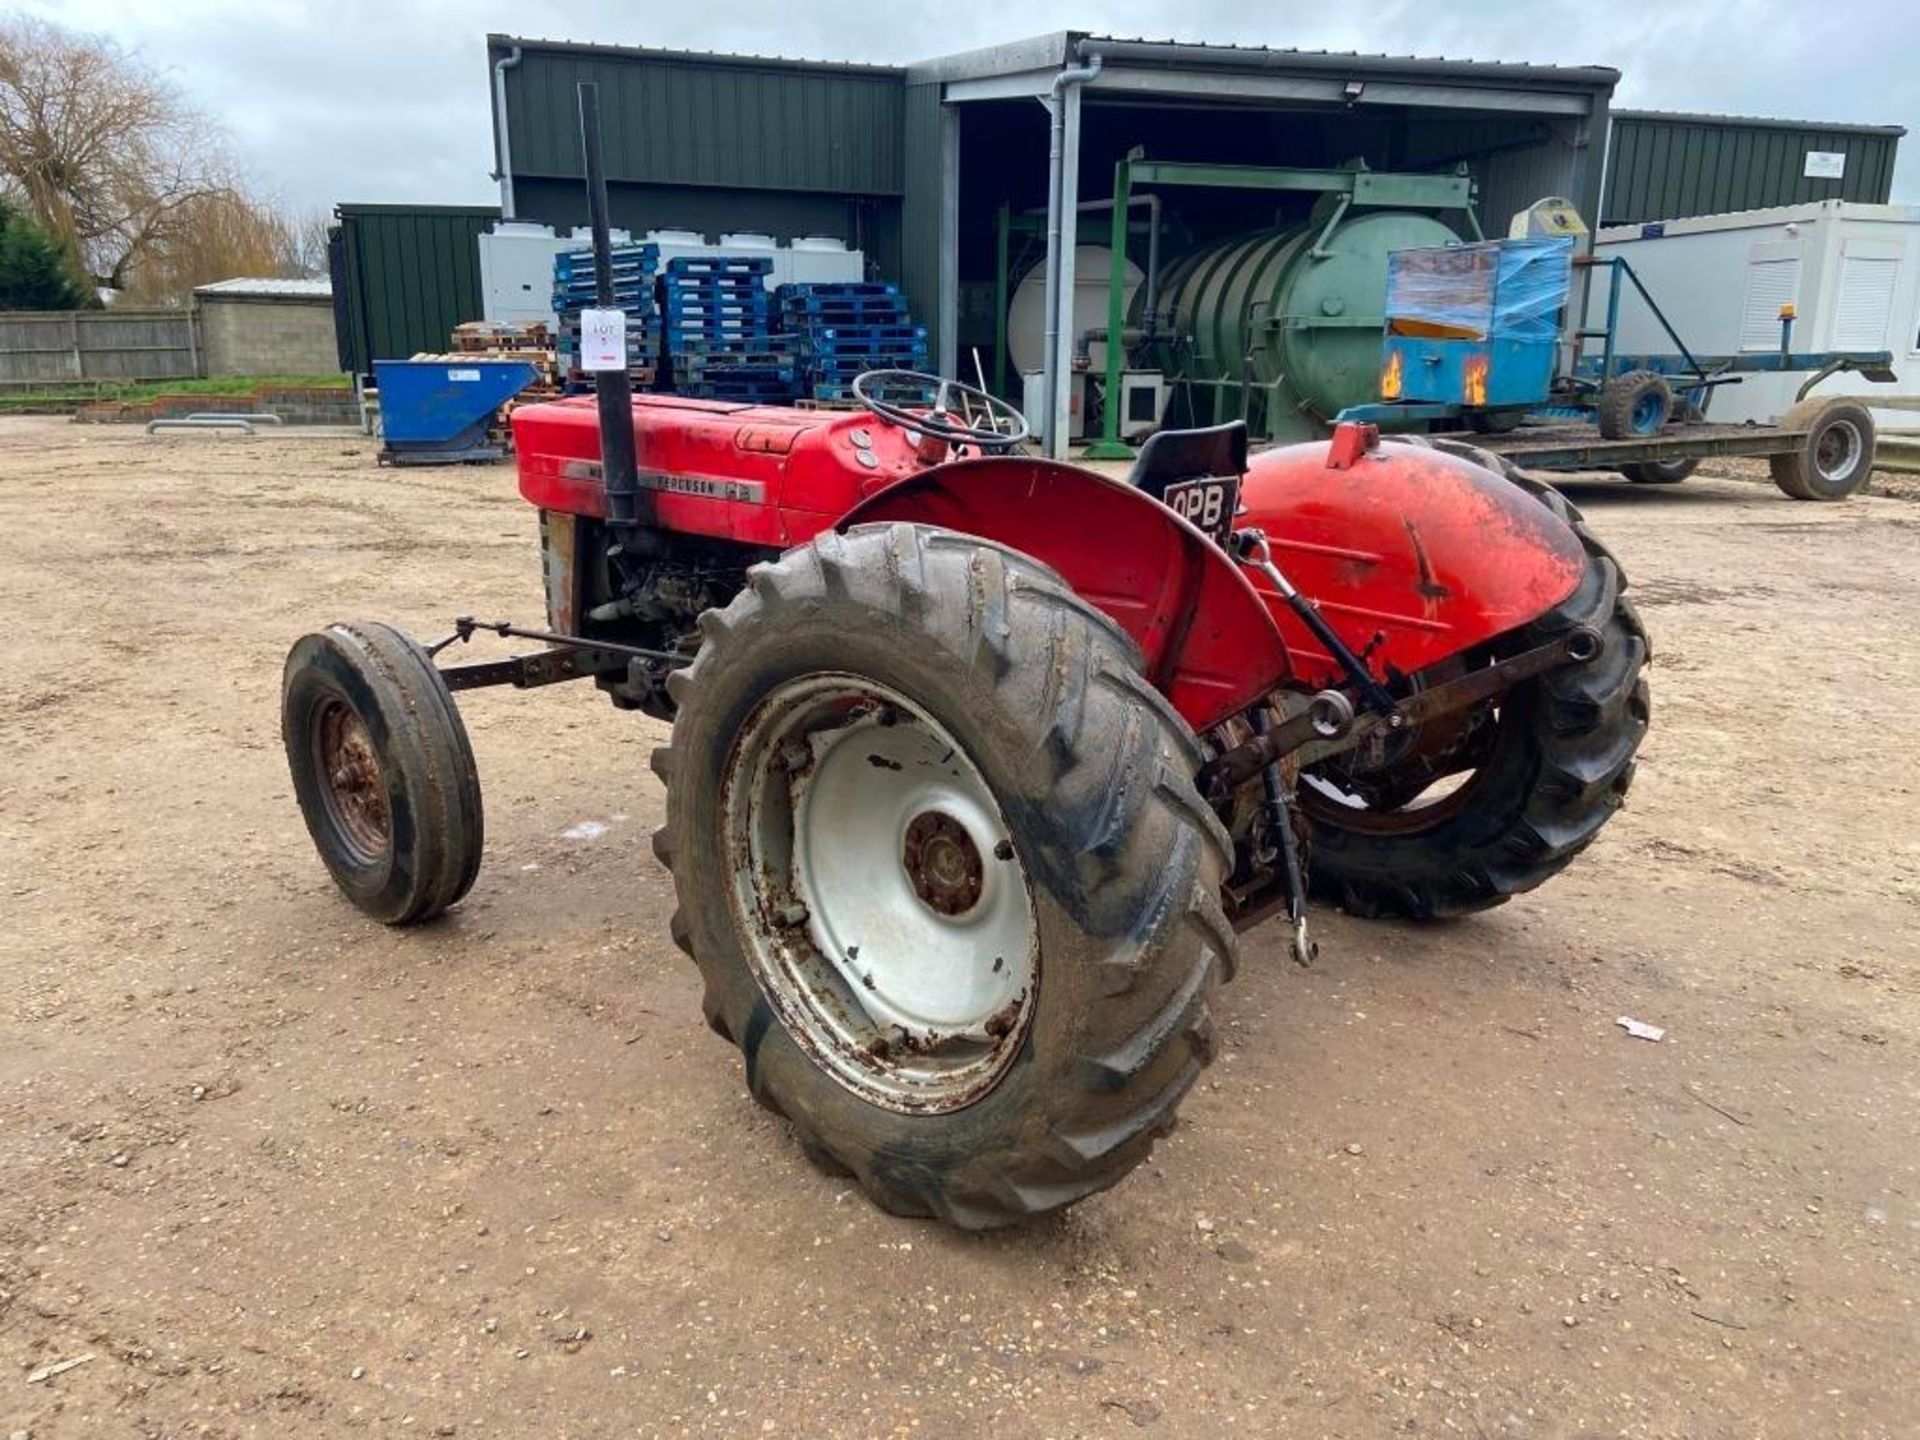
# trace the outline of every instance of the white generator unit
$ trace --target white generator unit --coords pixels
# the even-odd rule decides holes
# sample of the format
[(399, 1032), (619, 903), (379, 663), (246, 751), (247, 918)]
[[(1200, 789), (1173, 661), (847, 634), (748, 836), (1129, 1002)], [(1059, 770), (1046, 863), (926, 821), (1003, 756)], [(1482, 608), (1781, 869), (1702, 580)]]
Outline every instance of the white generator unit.
[[(1789, 343), (1795, 352), (1889, 350), (1899, 383), (1888, 387), (1847, 372), (1828, 377), (1812, 393), (1856, 396), (1868, 404), (1885, 397), (1920, 395), (1920, 207), (1821, 200), (1799, 205), (1600, 229), (1594, 240), (1598, 254), (1625, 257), (1691, 351), (1703, 355), (1774, 352), (1782, 347), (1781, 307), (1795, 308)], [(1806, 373), (1749, 374), (1738, 383), (1715, 387), (1707, 412), (1713, 421), (1774, 423), (1792, 406)], [(1621, 299), (1617, 348), (1624, 354), (1671, 353), (1674, 347), (1628, 284)], [(1874, 408), (1876, 426), (1913, 427), (1915, 412)], [(1589, 298), (1589, 325), (1605, 322), (1606, 287), (1596, 279)]]
[[(585, 228), (569, 232), (530, 222), (504, 220), (477, 238), (484, 320), (520, 324), (556, 322), (551, 301), (553, 257), (558, 253), (591, 247), (591, 233)], [(715, 242), (697, 231), (652, 230), (637, 238), (638, 242), (658, 245), (662, 268), (669, 259), (687, 256), (763, 255), (773, 263), (769, 286), (787, 283), (857, 283), (865, 278), (863, 253), (832, 237), (807, 236), (785, 245), (764, 234), (724, 234)], [(610, 234), (614, 246), (637, 243), (628, 232), (615, 229)]]
[[(1143, 440), (1161, 427), (1170, 392), (1164, 372), (1158, 370), (1130, 369), (1122, 372), (1118, 434), (1124, 440)], [(1085, 440), (1089, 393), (1098, 395), (1104, 372), (1096, 370), (1076, 371), (1069, 377), (1068, 442), (1075, 443)], [(1039, 434), (1045, 402), (1043, 373), (1035, 369), (1022, 374), (1023, 399), (1022, 410), (1032, 431)]]

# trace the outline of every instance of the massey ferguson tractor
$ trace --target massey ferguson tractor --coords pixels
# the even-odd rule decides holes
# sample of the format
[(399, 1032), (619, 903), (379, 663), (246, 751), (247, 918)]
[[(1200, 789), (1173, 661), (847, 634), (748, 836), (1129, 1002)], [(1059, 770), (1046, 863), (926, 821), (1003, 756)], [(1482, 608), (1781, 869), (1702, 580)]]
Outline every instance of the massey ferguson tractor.
[[(751, 1093), (790, 1121), (809, 1155), (854, 1177), (887, 1210), (986, 1228), (1052, 1210), (1113, 1184), (1142, 1160), (1213, 1053), (1215, 990), (1235, 971), (1238, 931), (1280, 914), (1305, 961), (1308, 891), (1356, 915), (1433, 921), (1498, 904), (1564, 868), (1621, 804), (1648, 719), (1647, 642), (1616, 563), (1557, 494), (1482, 457), (1343, 424), (1330, 439), (1248, 455), (1243, 426), (1154, 435), (1125, 480), (1023, 454), (1019, 412), (966, 385), (896, 372), (861, 377), (865, 412), (826, 412), (642, 395), (627, 406), (632, 463), (603, 438), (591, 397), (515, 411), (520, 493), (541, 512), (546, 628), (464, 619), (426, 648), (381, 623), (342, 622), (300, 639), (285, 668), (283, 731), (299, 802), (323, 861), (352, 902), (388, 925), (427, 921), (467, 893), (482, 859), (482, 796), (455, 692), (592, 677), (614, 703), (672, 723), (671, 743), (652, 756), (667, 810), (654, 847), (677, 889), (670, 934), (701, 971), (708, 1023), (741, 1051)], [(514, 658), (439, 664), (441, 651), (482, 631), (545, 642)]]
[[(834, 412), (631, 394), (622, 352), (596, 378), (597, 394), (514, 411), (519, 490), (540, 512), (546, 627), (465, 618), (427, 647), (380, 622), (340, 622), (297, 641), (285, 666), (282, 725), (296, 795), (323, 862), (354, 905), (390, 926), (428, 921), (466, 895), (482, 861), (482, 797), (456, 692), (592, 678), (616, 705), (672, 723), (671, 743), (652, 755), (667, 807), (653, 846), (677, 890), (670, 934), (701, 972), (707, 1022), (742, 1053), (748, 1086), (822, 1166), (851, 1173), (886, 1210), (984, 1229), (1054, 1210), (1114, 1184), (1141, 1162), (1216, 1049), (1211, 1011), (1247, 927), (1284, 915), (1295, 959), (1310, 961), (1309, 893), (1360, 916), (1436, 921), (1498, 904), (1562, 870), (1623, 802), (1648, 720), (1647, 641), (1617, 564), (1557, 493), (1483, 451), (1341, 424), (1330, 438), (1249, 455), (1245, 425), (1153, 435), (1124, 480), (1025, 454), (1020, 412), (982, 391), (927, 375), (870, 371), (854, 384), (865, 411)], [(612, 295), (596, 95), (580, 88), (601, 305)], [(482, 631), (539, 642), (531, 653), (442, 665), (442, 653)]]

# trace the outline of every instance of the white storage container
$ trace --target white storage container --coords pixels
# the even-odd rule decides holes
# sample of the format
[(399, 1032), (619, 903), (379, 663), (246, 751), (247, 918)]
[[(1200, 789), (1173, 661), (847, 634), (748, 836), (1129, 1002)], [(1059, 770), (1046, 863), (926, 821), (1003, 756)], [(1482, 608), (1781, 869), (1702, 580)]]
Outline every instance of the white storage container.
[[(1765, 352), (1780, 348), (1780, 305), (1796, 306), (1790, 346), (1795, 352), (1890, 350), (1899, 383), (1879, 386), (1851, 372), (1828, 377), (1812, 393), (1873, 398), (1920, 394), (1920, 207), (1824, 201), (1800, 205), (1602, 229), (1596, 237), (1597, 251), (1627, 258), (1690, 351), (1703, 355)], [(1807, 373), (1748, 375), (1738, 384), (1716, 387), (1708, 412), (1711, 420), (1771, 423), (1791, 407)], [(1629, 283), (1622, 296), (1618, 343), (1624, 353), (1672, 353), (1674, 348)], [(1605, 323), (1605, 272), (1596, 270), (1589, 302), (1590, 325)], [(1885, 429), (1920, 425), (1916, 412), (1877, 408), (1873, 419)]]

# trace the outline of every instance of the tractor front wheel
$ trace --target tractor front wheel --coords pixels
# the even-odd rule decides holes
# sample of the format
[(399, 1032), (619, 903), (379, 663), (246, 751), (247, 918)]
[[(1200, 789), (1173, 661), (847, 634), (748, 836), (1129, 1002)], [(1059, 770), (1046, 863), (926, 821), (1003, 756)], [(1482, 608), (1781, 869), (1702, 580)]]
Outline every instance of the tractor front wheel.
[(1190, 731), (1139, 672), (1138, 653), (1123, 632), (1031, 558), (974, 537), (897, 523), (826, 535), (748, 573), (748, 584), (726, 609), (705, 614), (697, 661), (670, 683), (678, 708), (671, 745), (654, 758), (667, 790), (667, 823), (655, 840), (678, 893), (672, 934), (702, 972), (709, 1024), (742, 1051), (750, 1092), (792, 1123), (810, 1156), (853, 1175), (884, 1209), (984, 1229), (1055, 1209), (1113, 1184), (1142, 1159), (1215, 1049), (1209, 1003), (1236, 956), (1217, 895), (1230, 861), (1226, 834), (1191, 785), (1200, 757)]
[(478, 873), (483, 843), (483, 806), (473, 754), (453, 697), (426, 652), (401, 632), (378, 622), (346, 622), (302, 637), (288, 655), (283, 678), (282, 732), (294, 789), (317, 851), (341, 890), (359, 909), (388, 925), (406, 925), (435, 917), (466, 894)]

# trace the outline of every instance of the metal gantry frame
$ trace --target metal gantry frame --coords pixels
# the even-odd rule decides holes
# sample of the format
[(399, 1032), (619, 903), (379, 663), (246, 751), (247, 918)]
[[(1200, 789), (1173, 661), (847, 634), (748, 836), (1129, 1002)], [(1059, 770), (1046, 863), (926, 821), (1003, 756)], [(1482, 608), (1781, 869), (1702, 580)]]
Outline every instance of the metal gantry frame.
[[(1327, 257), (1326, 243), (1351, 208), (1360, 207), (1464, 212), (1474, 239), (1482, 238), (1474, 208), (1475, 182), (1463, 171), (1453, 174), (1378, 172), (1356, 165), (1334, 171), (1148, 160), (1138, 146), (1115, 165), (1110, 241), (1114, 257), (1110, 271), (1102, 434), (1085, 451), (1089, 459), (1128, 459), (1134, 451), (1119, 438), (1120, 394), (1125, 358), (1125, 268), (1128, 207), (1135, 185), (1162, 185), (1328, 194), (1337, 196), (1309, 253), (1315, 260)], [(1284, 323), (1285, 317), (1268, 317), (1269, 326)], [(1157, 317), (1147, 316), (1148, 327), (1153, 327)]]

